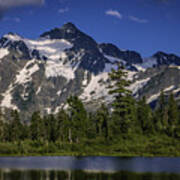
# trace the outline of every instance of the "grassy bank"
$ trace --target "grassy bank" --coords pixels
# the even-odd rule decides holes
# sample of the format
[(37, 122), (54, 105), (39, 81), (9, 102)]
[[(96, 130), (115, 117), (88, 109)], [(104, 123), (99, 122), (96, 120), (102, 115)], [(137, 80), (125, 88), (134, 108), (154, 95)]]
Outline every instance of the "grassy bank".
[(77, 144), (62, 143), (58, 142), (54, 143), (41, 142), (25, 141), (13, 143), (0, 143), (0, 156), (109, 156), (132, 157), (138, 156), (151, 157), (180, 157), (180, 141), (177, 139), (170, 138), (166, 136), (155, 136), (147, 137), (136, 135), (135, 136), (127, 137), (127, 139), (121, 138), (115, 141), (106, 141), (102, 139), (91, 140), (85, 140), (81, 143)]

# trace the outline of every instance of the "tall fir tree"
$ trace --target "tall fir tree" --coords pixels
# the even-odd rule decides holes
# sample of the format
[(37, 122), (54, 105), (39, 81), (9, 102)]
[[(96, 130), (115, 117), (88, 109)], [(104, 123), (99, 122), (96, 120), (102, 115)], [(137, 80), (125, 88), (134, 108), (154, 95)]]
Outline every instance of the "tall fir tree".
[(174, 98), (174, 96), (175, 95), (171, 94), (168, 101), (168, 134), (173, 137), (175, 137), (175, 131), (178, 124), (179, 119), (179, 115), (177, 103)]
[(21, 140), (20, 138), (22, 134), (22, 126), (23, 126), (20, 119), (19, 114), (17, 110), (12, 110), (11, 115), (12, 121), (10, 125), (11, 125), (11, 133), (10, 131), (11, 136), (10, 137), (11, 141), (16, 142)]
[(47, 132), (46, 132), (48, 135), (48, 141), (51, 142), (56, 142), (58, 138), (58, 133), (59, 133), (57, 121), (53, 114), (51, 114), (47, 116)]
[(97, 135), (97, 128), (96, 113), (94, 112), (90, 112), (88, 115), (87, 127), (86, 131), (86, 135), (88, 139), (95, 139)]
[(69, 128), (69, 141), (71, 142), (75, 142), (79, 143), (86, 135), (87, 123), (87, 113), (82, 102), (81, 101), (77, 96), (70, 96), (67, 101), (69, 106), (70, 120), (71, 124)]
[(146, 101), (146, 97), (144, 97), (138, 102), (137, 107), (137, 115), (138, 127), (140, 127), (142, 132), (145, 134), (149, 134), (153, 132), (153, 123), (152, 118), (153, 120), (152, 111), (150, 107), (147, 103)]
[(157, 107), (158, 106), (154, 114), (154, 122), (156, 130), (157, 131), (161, 133), (163, 133), (167, 131), (168, 119), (167, 107), (167, 103), (165, 99), (165, 96), (163, 91), (162, 90), (159, 98), (158, 103)]
[(3, 115), (1, 109), (0, 110), (0, 142), (4, 141), (4, 130), (5, 132), (4, 122)]
[(135, 101), (133, 97), (132, 96), (132, 92), (127, 88), (129, 87), (131, 82), (128, 80), (127, 79), (127, 71), (125, 71), (124, 67), (120, 65), (119, 65), (117, 70), (114, 70), (113, 68), (112, 72), (109, 73), (109, 76), (111, 84), (109, 87), (111, 90), (108, 92), (113, 95), (114, 95), (114, 100), (112, 104), (113, 110), (112, 119), (114, 122), (114, 126), (113, 130), (115, 134), (123, 133), (125, 134), (129, 133), (133, 131), (134, 125), (136, 118), (136, 114)]
[(45, 138), (45, 125), (43, 119), (41, 117), (40, 112), (34, 112), (31, 119), (30, 130), (30, 135), (32, 140), (37, 141), (37, 140), (39, 141), (43, 141)]
[(62, 109), (58, 112), (57, 117), (57, 131), (58, 135), (57, 135), (60, 141), (63, 142), (68, 141), (68, 129), (71, 125), (69, 119), (69, 117), (67, 113), (64, 109)]
[(98, 135), (107, 139), (108, 139), (109, 135), (109, 117), (110, 119), (108, 109), (103, 103), (97, 112), (96, 119), (96, 125), (97, 133)]

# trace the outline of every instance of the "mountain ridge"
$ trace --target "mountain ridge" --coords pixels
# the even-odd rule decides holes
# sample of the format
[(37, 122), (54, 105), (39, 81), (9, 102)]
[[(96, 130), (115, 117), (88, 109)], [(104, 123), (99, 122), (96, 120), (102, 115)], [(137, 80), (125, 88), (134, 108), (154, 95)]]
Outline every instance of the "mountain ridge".
[(65, 105), (66, 99), (71, 95), (76, 95), (80, 97), (84, 103), (91, 107), (93, 105), (95, 109), (100, 103), (110, 103), (112, 99), (108, 94), (107, 86), (108, 78), (108, 74), (112, 68), (117, 68), (117, 64), (121, 63), (125, 66), (128, 73), (128, 78), (132, 80), (133, 82), (130, 88), (137, 99), (146, 96), (150, 104), (157, 99), (161, 90), (167, 90), (164, 92), (171, 92), (175, 91), (178, 100), (178, 94), (180, 90), (178, 77), (180, 74), (180, 57), (173, 54), (169, 54), (162, 52), (157, 52), (149, 58), (145, 59), (137, 51), (123, 50), (110, 43), (104, 43), (98, 44), (94, 39), (82, 32), (72, 23), (67, 23), (61, 28), (56, 28), (42, 34), (39, 39), (35, 40), (27, 39), (16, 34), (12, 33), (3, 36), (0, 40), (0, 84), (1, 88), (0, 93), (0, 106), (5, 109), (16, 109), (23, 112), (25, 118), (34, 111), (40, 110), (43, 113), (57, 113), (60, 108)]

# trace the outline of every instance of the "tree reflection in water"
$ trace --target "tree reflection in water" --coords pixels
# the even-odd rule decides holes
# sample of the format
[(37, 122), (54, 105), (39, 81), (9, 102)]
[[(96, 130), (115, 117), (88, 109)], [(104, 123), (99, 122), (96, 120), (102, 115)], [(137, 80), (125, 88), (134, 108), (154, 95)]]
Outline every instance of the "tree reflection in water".
[(139, 173), (125, 172), (125, 171), (110, 173), (100, 172), (72, 171), (65, 171), (45, 170), (16, 170), (2, 169), (4, 170), (0, 170), (0, 180), (180, 180), (180, 175), (176, 174), (156, 173)]

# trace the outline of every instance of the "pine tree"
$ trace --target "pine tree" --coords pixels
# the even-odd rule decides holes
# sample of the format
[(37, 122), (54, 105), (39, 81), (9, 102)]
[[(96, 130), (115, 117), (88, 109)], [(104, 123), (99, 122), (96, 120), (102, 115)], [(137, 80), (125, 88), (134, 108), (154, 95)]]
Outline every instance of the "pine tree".
[(17, 110), (13, 110), (11, 113), (12, 121), (10, 125), (11, 125), (11, 135), (10, 137), (11, 141), (15, 142), (20, 140), (21, 135), (22, 131), (21, 132), (22, 128), (22, 124), (20, 120), (19, 114)]
[(58, 133), (57, 135), (59, 139), (63, 142), (68, 140), (68, 128), (71, 126), (68, 115), (65, 110), (61, 109), (58, 113), (57, 118), (57, 133)]
[(161, 92), (158, 103), (158, 108), (156, 110), (154, 120), (156, 131), (163, 133), (167, 131), (168, 117), (167, 108), (167, 104), (165, 100), (164, 92), (162, 90)]
[(4, 139), (4, 129), (5, 131), (4, 127), (3, 116), (1, 109), (0, 112), (0, 141), (1, 143)]
[(141, 99), (138, 103), (137, 110), (137, 116), (138, 124), (144, 134), (148, 134), (153, 132), (153, 126), (152, 117), (153, 119), (152, 115), (152, 111), (150, 107), (146, 102), (146, 97), (143, 97), (142, 100)]
[(102, 105), (98, 111), (97, 110), (96, 121), (96, 125), (97, 133), (98, 135), (103, 137), (107, 139), (109, 136), (109, 114), (108, 109), (103, 103)]
[(52, 115), (49, 115), (49, 120), (50, 134), (49, 133), (50, 137), (49, 135), (49, 141), (56, 142), (56, 141), (58, 138), (58, 126), (56, 118), (55, 119), (54, 115), (50, 114)]
[(128, 133), (132, 132), (134, 124), (136, 119), (135, 100), (133, 99), (131, 91), (127, 89), (129, 87), (130, 83), (131, 82), (127, 80), (127, 73), (122, 66), (119, 65), (117, 70), (114, 70), (114, 68), (110, 74), (109, 72), (109, 76), (111, 83), (112, 84), (108, 87), (112, 90), (109, 91), (109, 93), (114, 95), (114, 100), (112, 104), (113, 108), (112, 120), (114, 121), (114, 129), (113, 127), (114, 134), (120, 133)]
[(175, 130), (175, 136), (176, 138), (180, 138), (180, 110), (178, 108), (179, 116)]
[(34, 140), (36, 140), (43, 141), (45, 137), (45, 131), (44, 122), (40, 115), (40, 112), (34, 112), (31, 119), (30, 130), (31, 139)]
[(87, 124), (86, 135), (88, 139), (95, 139), (97, 135), (97, 124), (96, 117), (96, 113), (92, 113), (92, 112), (88, 114)]
[(178, 107), (173, 94), (171, 94), (168, 101), (168, 133), (170, 136), (175, 137), (175, 130), (178, 123), (179, 117)]
[(79, 143), (85, 136), (86, 135), (87, 123), (87, 113), (82, 102), (81, 101), (77, 96), (72, 96), (67, 100), (69, 107), (70, 118), (71, 126), (69, 128), (69, 141), (71, 142), (75, 142)]

